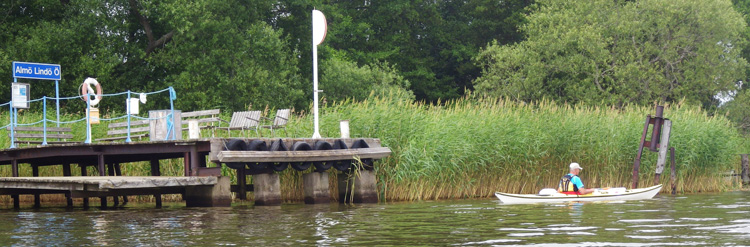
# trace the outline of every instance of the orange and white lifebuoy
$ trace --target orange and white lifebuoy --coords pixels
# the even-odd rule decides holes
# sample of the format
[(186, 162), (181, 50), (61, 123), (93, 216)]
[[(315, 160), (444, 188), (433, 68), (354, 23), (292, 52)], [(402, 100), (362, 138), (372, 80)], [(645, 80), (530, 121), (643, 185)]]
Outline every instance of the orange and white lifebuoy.
[(102, 97), (102, 88), (98, 81), (96, 79), (92, 78), (88, 77), (90, 78), (85, 79), (82, 86), (81, 87), (81, 94), (83, 98), (84, 101), (88, 101), (88, 95), (93, 93), (92, 97), (93, 96), (90, 102), (90, 105), (93, 106), (97, 105), (100, 101)]

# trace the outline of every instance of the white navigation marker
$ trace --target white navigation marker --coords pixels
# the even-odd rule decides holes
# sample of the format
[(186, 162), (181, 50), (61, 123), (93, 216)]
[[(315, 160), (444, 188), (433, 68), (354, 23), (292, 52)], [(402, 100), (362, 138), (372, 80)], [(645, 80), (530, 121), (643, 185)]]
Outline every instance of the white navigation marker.
[(312, 10), (312, 42), (313, 64), (313, 82), (314, 110), (313, 108), (314, 116), (314, 133), (312, 138), (321, 138), (319, 131), (318, 97), (318, 80), (317, 57), (317, 45), (321, 44), (324, 40), (327, 32), (327, 25), (325, 17), (322, 12), (317, 10)]

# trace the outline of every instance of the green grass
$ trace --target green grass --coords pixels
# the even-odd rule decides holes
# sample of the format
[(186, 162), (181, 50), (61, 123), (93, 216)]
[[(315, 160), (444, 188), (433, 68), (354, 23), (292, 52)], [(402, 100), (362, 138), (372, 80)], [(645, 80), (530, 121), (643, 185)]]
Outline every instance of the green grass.
[[(381, 200), (418, 200), (452, 198), (491, 197), (494, 191), (521, 193), (533, 193), (544, 187), (554, 187), (561, 176), (567, 172), (567, 164), (578, 161), (584, 168), (581, 176), (587, 187), (630, 186), (633, 163), (646, 115), (653, 114), (653, 107), (629, 106), (620, 109), (604, 107), (574, 106), (545, 101), (531, 104), (520, 104), (503, 100), (469, 97), (437, 105), (407, 102), (388, 98), (377, 98), (361, 102), (342, 102), (323, 106), (321, 113), (321, 134), (326, 137), (339, 137), (339, 120), (350, 120), (351, 137), (379, 137), (383, 145), (391, 148), (394, 154), (375, 165)], [(721, 176), (723, 172), (739, 170), (739, 153), (750, 153), (750, 143), (734, 129), (729, 121), (722, 116), (709, 117), (698, 107), (677, 104), (665, 107), (665, 116), (673, 121), (671, 145), (676, 148), (678, 192), (721, 191), (736, 189), (740, 185)], [(290, 169), (281, 174), (282, 196), (286, 202), (303, 200), (301, 173)], [(288, 132), (291, 137), (308, 137), (312, 135), (312, 116), (303, 112), (289, 121)], [(652, 185), (657, 153), (644, 151), (640, 180), (641, 186)], [(182, 159), (162, 161), (163, 175), (182, 175)], [(149, 166), (146, 162), (123, 165), (123, 173), (127, 175), (148, 175)], [(41, 119), (41, 113), (23, 112), (18, 120), (23, 123)], [(61, 167), (43, 167), (40, 171), (42, 176), (60, 176)], [(76, 138), (82, 140), (85, 136), (85, 123), (72, 124)], [(94, 139), (106, 135), (105, 123), (93, 126)], [(0, 144), (4, 149), (9, 144), (7, 133), (0, 136)], [(21, 165), (21, 176), (31, 176), (31, 169), (26, 165)], [(0, 166), (0, 176), (10, 176), (10, 166)], [(227, 131), (218, 130), (214, 133), (218, 137), (228, 137)], [(332, 191), (335, 195), (335, 173), (331, 171)], [(662, 182), (669, 183), (669, 169), (662, 176)], [(81, 118), (77, 115), (64, 115), (65, 120)], [(235, 173), (225, 168), (223, 174), (234, 177)], [(205, 129), (202, 136), (212, 136), (213, 132)], [(6, 125), (8, 113), (0, 112), (3, 119)], [(228, 120), (231, 113), (225, 112), (223, 118)], [(273, 111), (266, 110), (266, 116), (272, 115)], [(74, 175), (81, 174), (74, 168)], [(92, 167), (88, 174), (95, 174)]]

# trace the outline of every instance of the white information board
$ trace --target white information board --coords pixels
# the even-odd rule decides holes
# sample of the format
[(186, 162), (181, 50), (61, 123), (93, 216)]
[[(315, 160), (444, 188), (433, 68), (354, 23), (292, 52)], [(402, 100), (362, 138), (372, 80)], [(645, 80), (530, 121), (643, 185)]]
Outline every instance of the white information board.
[(31, 85), (27, 83), (12, 83), (12, 107), (20, 109), (28, 109), (30, 104), (29, 105), (30, 94), (29, 90)]

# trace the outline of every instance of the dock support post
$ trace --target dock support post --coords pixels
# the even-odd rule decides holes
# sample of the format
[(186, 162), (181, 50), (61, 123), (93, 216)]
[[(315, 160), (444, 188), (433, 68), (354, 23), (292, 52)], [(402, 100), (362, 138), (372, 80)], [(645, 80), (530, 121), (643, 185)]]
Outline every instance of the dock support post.
[[(86, 164), (79, 164), (81, 171), (81, 176), (87, 176), (87, 173)], [(84, 197), (83, 200), (83, 205), (84, 209), (88, 209), (90, 205), (89, 204), (89, 199), (88, 197)]]
[(742, 169), (741, 173), (742, 183), (745, 184), (750, 184), (750, 163), (748, 158), (748, 154), (741, 154), (741, 162)]
[[(41, 206), (40, 198), (40, 194), (36, 193), (32, 196), (34, 196), (34, 208), (40, 208)], [(39, 175), (39, 167), (35, 165), (32, 165), (32, 176), (34, 177), (38, 177)]]
[(247, 175), (245, 166), (241, 168), (236, 170), (237, 178), (237, 183), (238, 187), (237, 194), (237, 198), (241, 200), (246, 200), (247, 198), (247, 194), (246, 185), (247, 187), (246, 177)]
[[(155, 159), (150, 160), (151, 171), (151, 175), (154, 176), (161, 176), (160, 171), (159, 160)], [(156, 193), (152, 196), (154, 196), (156, 204), (156, 208), (161, 208), (162, 206), (162, 200), (161, 195), (160, 193)]]
[[(120, 163), (116, 163), (114, 164), (115, 174), (117, 176), (122, 176), (121, 166)], [(123, 195), (123, 206), (127, 204), (128, 202), (128, 200), (127, 195)]]
[[(98, 154), (98, 168), (99, 176), (104, 176), (106, 175), (105, 168), (105, 162), (104, 155), (102, 154)], [(101, 201), (100, 208), (102, 209), (106, 209), (107, 207), (107, 198), (105, 197), (100, 197), (100, 203)]]
[(348, 173), (350, 174), (344, 173), (340, 174), (338, 181), (339, 193), (339, 202), (344, 203), (350, 202), (359, 203), (377, 203), (378, 201), (376, 189), (376, 180), (374, 171), (370, 170), (359, 170), (354, 174)]
[(329, 176), (328, 172), (311, 172), (313, 173), (303, 174), (304, 194), (304, 202), (307, 204), (330, 203), (329, 180)]
[[(114, 176), (116, 175), (115, 170), (115, 164), (109, 163), (111, 164), (107, 164), (107, 172), (108, 176)], [(119, 200), (118, 196), (113, 196), (113, 207), (117, 207), (119, 204)]]
[(197, 186), (187, 187), (185, 190), (186, 207), (227, 207), (231, 206), (231, 186), (229, 177), (219, 175), (217, 184), (210, 186)]
[(255, 205), (258, 206), (272, 206), (281, 204), (281, 199), (280, 184), (279, 175), (274, 173), (269, 174), (259, 174), (253, 175), (253, 186)]
[(195, 176), (199, 175), (197, 173), (199, 165), (198, 156), (197, 146), (193, 144), (190, 148), (190, 176)]
[[(63, 165), (63, 176), (70, 177), (68, 176), (72, 176), (71, 168), (71, 164), (70, 163), (66, 163), (64, 164)], [(65, 194), (66, 197), (67, 207), (73, 207), (73, 200), (70, 192)]]
[[(15, 177), (19, 177), (19, 173), (18, 164), (16, 159), (12, 159), (11, 163), (12, 167), (12, 176)], [(20, 209), (20, 196), (17, 194), (11, 196), (13, 200), (14, 209)], [(14, 144), (11, 144), (11, 148), (12, 146)], [(12, 140), (11, 143), (13, 143)]]

